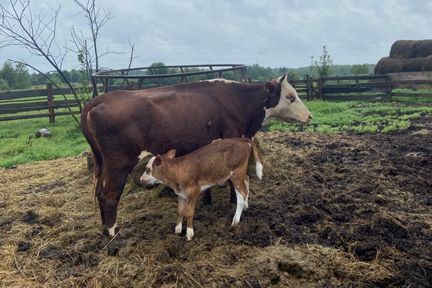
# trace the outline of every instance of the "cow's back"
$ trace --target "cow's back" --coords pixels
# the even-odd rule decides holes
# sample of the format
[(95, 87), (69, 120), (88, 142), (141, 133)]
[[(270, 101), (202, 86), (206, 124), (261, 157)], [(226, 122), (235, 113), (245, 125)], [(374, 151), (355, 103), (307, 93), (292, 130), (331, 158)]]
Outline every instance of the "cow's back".
[(156, 154), (163, 153), (172, 148), (176, 148), (179, 156), (188, 153), (208, 144), (214, 139), (230, 137), (240, 137), (246, 133), (245, 122), (249, 120), (242, 116), (244, 98), (240, 99), (235, 88), (236, 84), (228, 85), (223, 85), (216, 83), (197, 83), (193, 85), (181, 85), (134, 91), (117, 91), (104, 94), (94, 99), (87, 105), (92, 108), (86, 110), (90, 115), (98, 139), (106, 139), (107, 145), (114, 142), (122, 145), (133, 154), (138, 154), (143, 150)]

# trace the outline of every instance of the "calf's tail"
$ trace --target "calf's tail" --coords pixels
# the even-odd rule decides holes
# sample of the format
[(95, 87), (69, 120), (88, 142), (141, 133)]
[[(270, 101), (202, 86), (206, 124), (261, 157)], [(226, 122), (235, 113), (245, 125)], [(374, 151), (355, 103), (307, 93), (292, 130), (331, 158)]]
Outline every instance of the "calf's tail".
[(256, 173), (257, 177), (261, 180), (262, 179), (263, 171), (263, 163), (261, 150), (258, 142), (256, 138), (254, 136), (252, 139), (252, 150), (256, 165)]

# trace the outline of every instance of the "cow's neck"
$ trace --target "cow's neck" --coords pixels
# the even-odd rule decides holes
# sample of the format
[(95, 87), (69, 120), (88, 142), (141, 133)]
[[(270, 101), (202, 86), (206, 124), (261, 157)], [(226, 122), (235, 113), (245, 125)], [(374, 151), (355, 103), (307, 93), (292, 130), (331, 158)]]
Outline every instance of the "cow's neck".
[(248, 123), (246, 123), (247, 128), (245, 136), (250, 138), (253, 137), (262, 126), (265, 116), (265, 109), (268, 104), (269, 97), (262, 84), (248, 84), (254, 88), (247, 94), (247, 98), (244, 102), (247, 106), (245, 110), (247, 111), (247, 119), (246, 117)]
[(164, 179), (161, 179), (163, 183), (169, 186), (176, 192), (181, 192), (179, 177), (179, 173), (178, 172), (180, 168), (181, 170), (181, 164), (179, 161), (175, 161), (168, 159), (166, 159), (164, 165), (160, 168), (162, 173), (160, 174), (164, 175)]

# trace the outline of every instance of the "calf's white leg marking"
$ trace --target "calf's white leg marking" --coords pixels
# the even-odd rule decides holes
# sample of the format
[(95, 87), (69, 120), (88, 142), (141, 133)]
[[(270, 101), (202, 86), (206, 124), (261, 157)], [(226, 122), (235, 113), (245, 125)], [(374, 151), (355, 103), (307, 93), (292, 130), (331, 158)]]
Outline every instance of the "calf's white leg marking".
[(261, 162), (257, 161), (256, 164), (256, 173), (257, 177), (261, 180), (263, 175), (263, 166)]
[(114, 236), (115, 234), (115, 228), (117, 227), (117, 223), (113, 223), (115, 224), (110, 228), (108, 228), (109, 234), (110, 236)]
[(245, 205), (245, 202), (243, 197), (241, 193), (236, 189), (237, 202), (237, 206), (235, 214), (233, 218), (232, 225), (232, 226), (236, 226), (239, 222), (240, 220), (241, 214)]
[(180, 234), (182, 230), (182, 222), (181, 222), (176, 226), (175, 227), (175, 234)]
[(189, 228), (188, 226), (186, 233), (187, 242), (188, 241), (192, 240), (192, 239), (194, 235), (194, 233), (193, 228)]

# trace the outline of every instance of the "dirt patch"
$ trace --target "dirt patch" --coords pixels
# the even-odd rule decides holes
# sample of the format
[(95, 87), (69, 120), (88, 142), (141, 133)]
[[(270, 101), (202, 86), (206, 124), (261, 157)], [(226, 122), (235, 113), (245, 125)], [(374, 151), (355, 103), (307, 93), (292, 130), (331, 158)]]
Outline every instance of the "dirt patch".
[(243, 213), (240, 225), (235, 228), (229, 227), (236, 207), (229, 203), (229, 189), (226, 185), (213, 190), (213, 206), (198, 206), (194, 224), (195, 239), (187, 243), (184, 236), (174, 236), (176, 198), (159, 187), (148, 189), (137, 186), (136, 182), (130, 181), (122, 197), (119, 213), (120, 235), (113, 241), (101, 235), (99, 213), (91, 191), (91, 176), (87, 170), (86, 156), (42, 162), (0, 170), (0, 236), (0, 286), (37, 287), (161, 287), (269, 287), (375, 287), (398, 286), (427, 287), (432, 281), (432, 129), (430, 117), (417, 120), (422, 126), (388, 135), (379, 134), (363, 135), (348, 134), (326, 135), (311, 133), (259, 133), (266, 160), (263, 181), (251, 176), (250, 209)]

